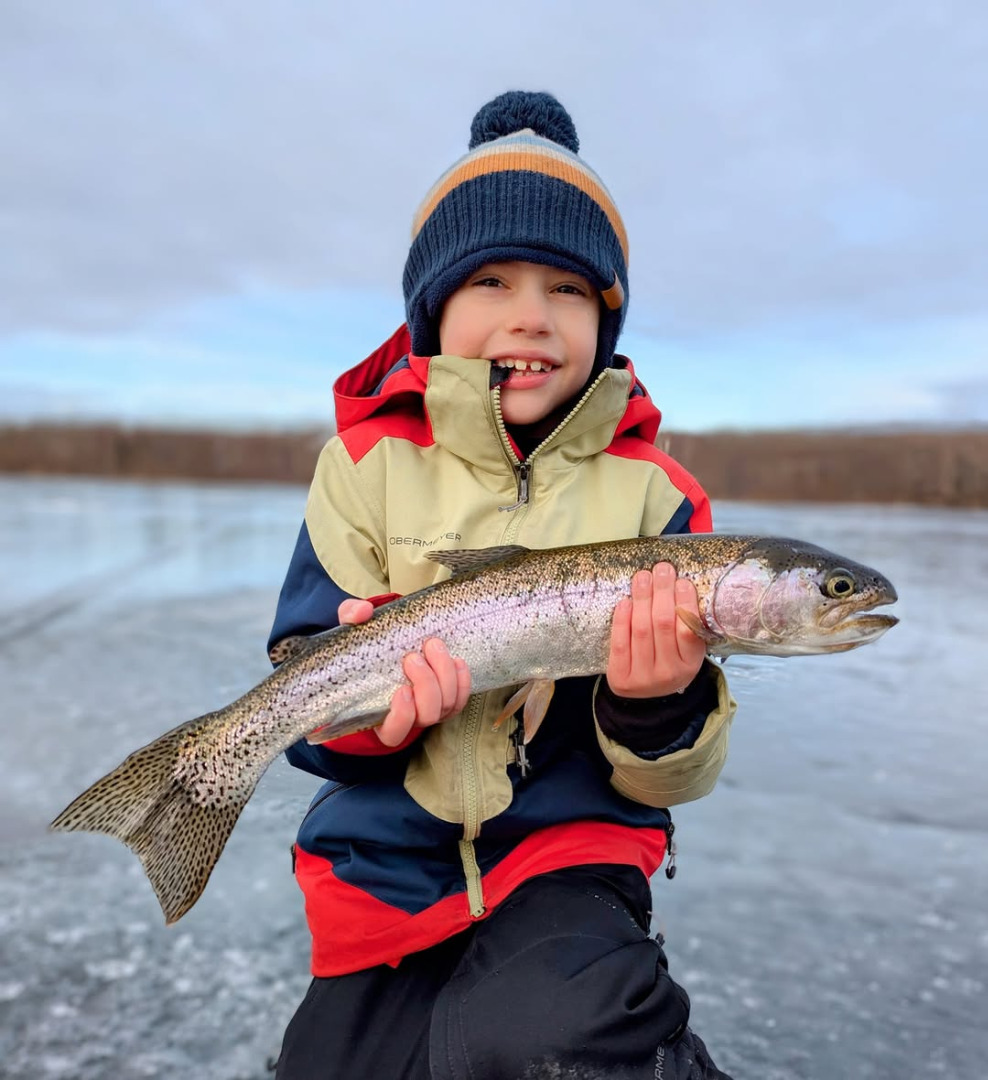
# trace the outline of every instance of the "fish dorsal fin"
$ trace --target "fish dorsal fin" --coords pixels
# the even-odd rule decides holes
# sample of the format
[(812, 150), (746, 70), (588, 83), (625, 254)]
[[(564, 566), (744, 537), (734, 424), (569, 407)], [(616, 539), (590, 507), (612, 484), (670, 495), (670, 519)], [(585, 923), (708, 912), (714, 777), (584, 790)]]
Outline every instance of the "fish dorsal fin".
[(477, 549), (452, 549), (426, 552), (426, 558), (439, 563), (451, 570), (454, 575), (490, 566), (503, 561), (511, 556), (528, 551), (527, 547), (519, 545), (506, 545)]

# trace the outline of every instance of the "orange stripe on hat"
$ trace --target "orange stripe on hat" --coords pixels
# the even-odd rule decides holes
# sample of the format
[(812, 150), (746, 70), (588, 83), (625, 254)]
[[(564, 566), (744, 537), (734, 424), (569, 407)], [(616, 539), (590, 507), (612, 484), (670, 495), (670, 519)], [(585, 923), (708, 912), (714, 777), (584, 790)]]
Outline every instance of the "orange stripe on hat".
[(584, 168), (568, 156), (541, 149), (508, 149), (495, 146), (468, 156), (450, 170), (431, 191), (415, 215), (412, 232), (413, 240), (442, 199), (458, 186), (473, 179), (499, 172), (523, 170), (540, 173), (570, 184), (591, 198), (603, 211), (616, 235), (626, 261), (628, 257), (628, 239), (622, 220), (606, 189)]

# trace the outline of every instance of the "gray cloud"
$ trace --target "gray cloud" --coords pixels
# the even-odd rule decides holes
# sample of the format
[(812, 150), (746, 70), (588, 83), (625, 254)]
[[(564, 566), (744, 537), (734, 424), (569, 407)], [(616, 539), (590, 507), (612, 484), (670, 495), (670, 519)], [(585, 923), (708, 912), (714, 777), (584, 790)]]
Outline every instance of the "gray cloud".
[(728, 331), (801, 316), (881, 321), (958, 315), (981, 310), (988, 288), (988, 152), (983, 135), (988, 105), (988, 20), (982, 0), (882, 0), (797, 6), (785, 0), (620, 3), (603, 20), (600, 4), (502, 1), (496, 8), (443, 3), (357, 5), (267, 4), (238, 0), (195, 6), (137, 5), (115, 0), (56, 6), (15, 0), (4, 7), (0, 59), (0, 333), (45, 329), (87, 332), (129, 328), (168, 307), (257, 284), (286, 288), (366, 285), (398, 291), (413, 207), (439, 172), (464, 150), (471, 113), (490, 96), (512, 86), (552, 89), (575, 115), (586, 159), (601, 173), (625, 215), (632, 241), (633, 316), (638, 325), (667, 332)]

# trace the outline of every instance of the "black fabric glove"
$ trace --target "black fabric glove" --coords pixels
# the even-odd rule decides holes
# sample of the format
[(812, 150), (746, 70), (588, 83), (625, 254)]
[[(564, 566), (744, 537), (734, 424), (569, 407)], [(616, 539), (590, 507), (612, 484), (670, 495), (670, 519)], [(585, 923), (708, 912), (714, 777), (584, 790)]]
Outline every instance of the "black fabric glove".
[(702, 729), (706, 716), (716, 708), (718, 701), (718, 689), (712, 666), (706, 661), (696, 676), (682, 693), (644, 699), (622, 698), (612, 692), (605, 678), (601, 679), (597, 692), (595, 710), (599, 726), (605, 735), (639, 755), (651, 757), (691, 747)]

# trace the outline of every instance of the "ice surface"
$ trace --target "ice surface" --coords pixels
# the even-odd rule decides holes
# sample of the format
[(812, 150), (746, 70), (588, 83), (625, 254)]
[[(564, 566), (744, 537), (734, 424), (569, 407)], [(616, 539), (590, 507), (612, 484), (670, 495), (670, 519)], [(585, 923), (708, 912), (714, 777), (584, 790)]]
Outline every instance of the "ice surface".
[[(123, 846), (104, 837), (45, 833), (45, 825), (71, 798), (136, 748), (183, 720), (225, 703), (268, 672), (263, 645), (305, 503), (301, 489), (0, 478), (0, 672), (4, 703), (0, 740), (0, 1076), (28, 1080), (195, 1076), (201, 1080), (261, 1080), (307, 983), (308, 942), (300, 898), (291, 876), (289, 844), (316, 781), (278, 761), (261, 782), (199, 903), (178, 925), (167, 929), (139, 864)], [(656, 926), (665, 933), (674, 973), (692, 995), (694, 1024), (722, 1066), (741, 1080), (896, 1080), (909, 1075), (988, 1076), (988, 1032), (984, 1008), (988, 949), (988, 727), (981, 676), (988, 663), (988, 514), (890, 507), (720, 505), (718, 528), (792, 535), (817, 542), (883, 570), (899, 589), (901, 623), (876, 645), (840, 656), (788, 660), (733, 658), (726, 667), (740, 705), (725, 773), (712, 796), (676, 810), (679, 875), (654, 882)]]

